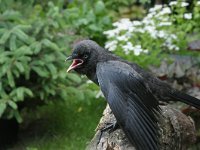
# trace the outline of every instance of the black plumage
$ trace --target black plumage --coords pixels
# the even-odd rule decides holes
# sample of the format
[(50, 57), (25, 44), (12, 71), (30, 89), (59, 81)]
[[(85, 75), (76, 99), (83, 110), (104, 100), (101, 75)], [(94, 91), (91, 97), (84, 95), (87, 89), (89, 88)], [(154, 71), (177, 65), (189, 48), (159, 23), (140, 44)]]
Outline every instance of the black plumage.
[(193, 106), (200, 109), (200, 100), (176, 90), (172, 88), (167, 84), (163, 82), (151, 74), (145, 71), (137, 65), (129, 62), (118, 57), (101, 47), (95, 42), (90, 40), (83, 40), (75, 45), (73, 52), (71, 56), (66, 59), (69, 60), (73, 59), (73, 64), (69, 67), (68, 71), (73, 70), (81, 74), (84, 74), (90, 79), (99, 85), (112, 111), (116, 118), (117, 122), (123, 130), (130, 141), (139, 150), (159, 150), (159, 141), (158, 137), (159, 135), (158, 120), (160, 116), (159, 101), (180, 101)]

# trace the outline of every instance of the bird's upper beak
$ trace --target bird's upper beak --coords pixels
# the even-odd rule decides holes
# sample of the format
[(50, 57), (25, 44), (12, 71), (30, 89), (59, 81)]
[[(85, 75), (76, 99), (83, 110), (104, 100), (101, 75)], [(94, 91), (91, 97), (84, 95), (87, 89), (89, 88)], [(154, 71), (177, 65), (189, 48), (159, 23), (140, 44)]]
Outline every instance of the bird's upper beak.
[(67, 72), (68, 72), (76, 68), (81, 65), (84, 61), (81, 59), (73, 59), (72, 56), (68, 56), (70, 57), (67, 57), (65, 61), (73, 60), (72, 64), (70, 66), (67, 70)]
[(72, 60), (73, 59), (71, 55), (69, 56), (64, 60), (67, 61)]

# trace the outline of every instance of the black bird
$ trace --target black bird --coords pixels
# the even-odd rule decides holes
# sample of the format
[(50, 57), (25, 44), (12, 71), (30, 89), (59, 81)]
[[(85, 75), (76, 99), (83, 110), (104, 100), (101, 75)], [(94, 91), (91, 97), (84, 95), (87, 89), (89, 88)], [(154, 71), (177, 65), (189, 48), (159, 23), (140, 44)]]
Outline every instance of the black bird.
[(95, 42), (91, 40), (83, 40), (75, 45), (71, 56), (70, 56), (65, 60), (73, 60), (73, 62), (67, 71), (74, 70), (78, 73), (86, 75), (90, 80), (99, 85), (119, 125), (123, 130), (125, 134), (133, 145), (139, 150), (159, 150), (159, 138), (158, 140), (159, 133), (158, 122), (160, 115), (159, 101), (180, 101), (193, 106), (200, 109), (200, 100), (174, 89), (164, 82), (160, 80), (148, 72), (145, 71), (140, 67), (136, 64), (127, 61), (120, 58), (101, 47)]

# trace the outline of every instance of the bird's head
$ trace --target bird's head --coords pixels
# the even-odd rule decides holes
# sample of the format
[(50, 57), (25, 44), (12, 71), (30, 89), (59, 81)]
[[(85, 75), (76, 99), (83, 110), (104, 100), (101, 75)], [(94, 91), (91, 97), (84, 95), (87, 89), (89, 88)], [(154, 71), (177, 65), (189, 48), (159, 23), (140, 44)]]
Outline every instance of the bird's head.
[(91, 40), (84, 40), (79, 42), (74, 46), (72, 54), (65, 60), (73, 60), (72, 64), (70, 66), (67, 71), (68, 72), (72, 70), (76, 70), (75, 71), (81, 74), (86, 74), (90, 71), (96, 69), (96, 65), (98, 60), (98, 56), (100, 55), (101, 51), (102, 48), (95, 42)]

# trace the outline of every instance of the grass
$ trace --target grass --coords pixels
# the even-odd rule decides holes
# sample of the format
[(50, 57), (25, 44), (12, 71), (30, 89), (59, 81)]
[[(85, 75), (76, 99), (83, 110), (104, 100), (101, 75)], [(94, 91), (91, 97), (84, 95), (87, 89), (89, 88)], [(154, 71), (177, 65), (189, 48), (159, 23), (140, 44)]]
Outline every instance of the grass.
[(95, 129), (101, 116), (106, 104), (103, 100), (95, 99), (91, 101), (90, 105), (83, 102), (77, 103), (66, 103), (60, 102), (56, 104), (50, 104), (46, 106), (40, 107), (36, 112), (32, 112), (27, 115), (25, 113), (25, 118), (29, 121), (21, 125), (21, 130), (18, 143), (13, 147), (8, 150), (84, 150), (86, 146), (87, 142), (89, 142), (95, 133)]

